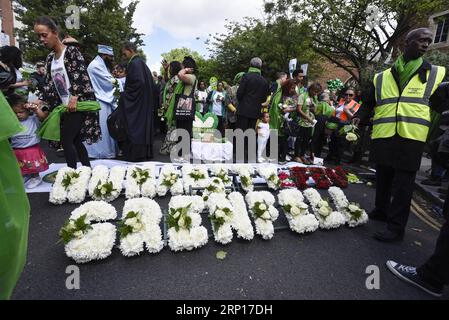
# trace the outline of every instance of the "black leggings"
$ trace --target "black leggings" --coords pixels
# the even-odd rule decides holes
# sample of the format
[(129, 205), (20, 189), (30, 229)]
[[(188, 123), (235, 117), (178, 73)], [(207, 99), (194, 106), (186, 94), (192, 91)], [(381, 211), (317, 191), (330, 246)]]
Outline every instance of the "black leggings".
[(85, 118), (85, 114), (81, 112), (76, 112), (74, 113), (66, 113), (63, 115), (61, 127), (61, 141), (64, 151), (65, 158), (67, 163), (68, 167), (76, 169), (77, 167), (77, 156), (83, 166), (90, 167), (90, 163), (87, 151), (82, 141), (80, 133)]

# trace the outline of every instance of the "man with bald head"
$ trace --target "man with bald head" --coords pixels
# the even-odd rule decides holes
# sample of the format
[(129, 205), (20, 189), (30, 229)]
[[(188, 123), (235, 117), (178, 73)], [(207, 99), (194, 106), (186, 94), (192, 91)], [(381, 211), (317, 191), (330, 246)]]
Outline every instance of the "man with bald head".
[(375, 208), (370, 214), (371, 219), (387, 222), (387, 229), (373, 235), (378, 240), (384, 242), (397, 242), (403, 240), (410, 211), (411, 202), (415, 184), (416, 173), (420, 168), (422, 156), (431, 124), (431, 110), (442, 113), (449, 107), (449, 83), (443, 83), (446, 71), (444, 67), (433, 66), (422, 58), (433, 41), (433, 34), (429, 29), (421, 28), (412, 31), (407, 35), (404, 52), (396, 61), (393, 67), (376, 75), (371, 90), (363, 97), (364, 104), (355, 116), (354, 123), (364, 122), (374, 114), (372, 141), (370, 156), (372, 161), (376, 164), (377, 183)]

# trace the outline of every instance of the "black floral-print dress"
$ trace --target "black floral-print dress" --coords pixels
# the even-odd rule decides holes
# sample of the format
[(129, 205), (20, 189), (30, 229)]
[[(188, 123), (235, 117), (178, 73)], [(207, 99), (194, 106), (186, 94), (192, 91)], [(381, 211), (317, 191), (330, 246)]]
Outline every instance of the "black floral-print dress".
[[(64, 57), (64, 63), (70, 82), (71, 87), (69, 89), (71, 96), (78, 96), (78, 101), (96, 101), (94, 90), (91, 84), (84, 58), (81, 53), (76, 47), (68, 46), (66, 49)], [(51, 111), (52, 110), (63, 103), (62, 102), (52, 80), (51, 73), (51, 66), (55, 55), (54, 51), (47, 56), (46, 65), (47, 73), (45, 77), (45, 83), (40, 94), (40, 99), (49, 105)], [(101, 140), (101, 130), (99, 122), (99, 113), (89, 112), (86, 113), (85, 120), (80, 133), (82, 141), (84, 141), (88, 144), (93, 144), (100, 140)]]

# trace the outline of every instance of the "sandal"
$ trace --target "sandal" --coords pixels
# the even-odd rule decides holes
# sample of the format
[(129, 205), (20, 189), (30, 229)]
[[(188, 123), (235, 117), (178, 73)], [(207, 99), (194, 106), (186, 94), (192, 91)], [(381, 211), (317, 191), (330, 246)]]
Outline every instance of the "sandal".
[(298, 157), (296, 157), (292, 160), (295, 162), (302, 164), (304, 163), (302, 158)]

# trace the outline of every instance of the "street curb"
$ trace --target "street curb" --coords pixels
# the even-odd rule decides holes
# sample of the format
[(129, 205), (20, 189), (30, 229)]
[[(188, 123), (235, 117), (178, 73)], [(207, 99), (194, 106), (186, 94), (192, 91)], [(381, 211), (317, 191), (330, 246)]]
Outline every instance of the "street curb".
[(432, 192), (418, 182), (415, 182), (416, 190), (423, 194), (424, 196), (434, 204), (436, 204), (442, 207), (443, 207), (444, 203), (444, 201), (437, 196)]

